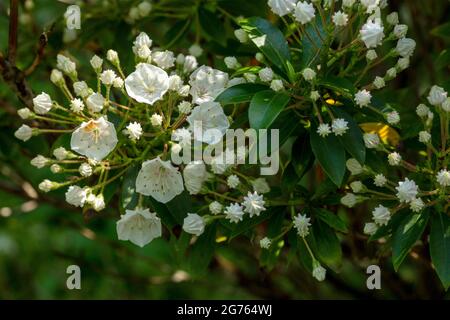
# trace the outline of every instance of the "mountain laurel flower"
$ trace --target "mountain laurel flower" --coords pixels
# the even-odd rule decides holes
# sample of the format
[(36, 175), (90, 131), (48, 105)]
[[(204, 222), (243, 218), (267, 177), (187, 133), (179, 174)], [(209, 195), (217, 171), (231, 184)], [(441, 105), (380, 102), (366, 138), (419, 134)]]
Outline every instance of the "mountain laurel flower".
[(305, 24), (313, 20), (315, 16), (315, 10), (314, 5), (305, 1), (300, 1), (296, 4), (295, 8), (294, 17), (295, 15), (295, 20), (301, 23), (301, 24)]
[(209, 206), (209, 212), (210, 210), (211, 214), (216, 215), (220, 214), (222, 212), (223, 208), (222, 204), (216, 201), (213, 201)]
[(51, 82), (55, 84), (55, 85), (59, 85), (63, 84), (64, 80), (63, 73), (57, 69), (53, 69), (51, 73), (50, 78)]
[(99, 212), (103, 210), (106, 206), (104, 199), (104, 195), (100, 194), (99, 195), (91, 197), (91, 200), (89, 196), (86, 202), (90, 202), (89, 203), (96, 212)]
[(376, 77), (375, 78), (373, 82), (373, 86), (374, 85), (376, 89), (380, 89), (384, 87), (385, 87), (385, 82), (384, 78), (378, 76)]
[(162, 231), (161, 219), (157, 217), (156, 213), (153, 213), (146, 209), (137, 208), (133, 210), (125, 210), (126, 214), (121, 216), (121, 219), (116, 224), (116, 229), (119, 240), (129, 241), (141, 247), (142, 247), (149, 243), (156, 238), (161, 237)]
[(109, 49), (107, 52), (107, 60), (111, 62), (114, 65), (119, 65), (119, 58), (118, 54), (115, 50)]
[(345, 13), (341, 11), (337, 11), (333, 16), (332, 19), (333, 23), (338, 27), (342, 27), (347, 25), (348, 21), (348, 15)]
[(372, 96), (370, 92), (365, 89), (361, 90), (356, 93), (354, 98), (357, 105), (362, 108), (362, 107), (367, 106), (370, 104)]
[(40, 190), (46, 193), (49, 192), (54, 189), (58, 187), (58, 183), (50, 181), (51, 180), (45, 179), (38, 185), (39, 190)]
[(102, 59), (96, 55), (95, 55), (91, 58), (90, 63), (92, 67), (95, 71), (96, 73), (100, 73), (101, 72), (103, 63), (103, 59)]
[(125, 79), (125, 87), (128, 94), (131, 97), (135, 100), (141, 103), (145, 103), (151, 105), (162, 98), (169, 88), (169, 78), (166, 72), (161, 68), (145, 63), (141, 63), (136, 66), (136, 70)]
[(374, 48), (380, 45), (384, 37), (384, 27), (382, 26), (380, 21), (376, 20), (370, 20), (365, 23), (360, 31), (360, 35), (362, 40), (367, 48)]
[(241, 64), (237, 61), (236, 57), (232, 56), (229, 56), (224, 58), (224, 62), (227, 67), (227, 68), (232, 69), (236, 69), (240, 68)]
[(268, 0), (268, 5), (273, 13), (281, 17), (286, 15), (290, 13), (294, 10), (295, 6), (296, 0)]
[(426, 206), (421, 198), (414, 198), (410, 203), (410, 208), (413, 212), (417, 213), (421, 211)]
[(313, 69), (309, 68), (305, 68), (304, 70), (303, 68), (302, 74), (303, 78), (307, 81), (311, 81), (315, 79), (316, 75), (316, 73)]
[(157, 127), (161, 126), (163, 121), (163, 117), (160, 115), (156, 113), (152, 114), (152, 115), (150, 119), (150, 123), (151, 121), (152, 126)]
[(113, 87), (118, 89), (122, 89), (124, 85), (124, 80), (122, 78), (118, 77), (116, 77), (113, 82)]
[(237, 38), (239, 42), (244, 43), (248, 42), (249, 39), (247, 33), (242, 29), (236, 29), (234, 32), (235, 37)]
[(427, 106), (423, 104), (419, 104), (416, 109), (416, 112), (418, 116), (424, 118), (422, 117), (427, 117), (427, 116), (430, 111), (430, 110)]
[(441, 185), (443, 187), (449, 187), (450, 185), (450, 171), (449, 171), (445, 169), (441, 169), (436, 176), (436, 179), (440, 186)]
[(316, 263), (316, 264), (313, 269), (312, 274), (312, 275), (316, 280), (320, 282), (325, 280), (326, 276), (326, 269), (322, 267), (319, 263)]
[(178, 111), (183, 114), (189, 114), (191, 112), (192, 108), (192, 104), (190, 102), (186, 101), (183, 101), (178, 104)]
[(85, 106), (83, 100), (82, 100), (78, 98), (74, 98), (70, 103), (70, 110), (73, 112), (78, 114), (82, 112), (83, 111)]
[(63, 169), (60, 165), (56, 164), (52, 164), (50, 167), (50, 171), (55, 174), (60, 173), (64, 170)]
[(105, 104), (105, 99), (101, 94), (96, 92), (97, 93), (93, 93), (86, 99), (86, 103), (88, 110), (92, 113), (99, 113), (103, 108)]
[(273, 79), (274, 74), (272, 69), (268, 67), (267, 67), (260, 69), (259, 73), (258, 73), (261, 80), (261, 81), (266, 82), (271, 82)]
[(82, 155), (94, 160), (99, 161), (103, 160), (116, 146), (118, 141), (116, 131), (114, 125), (103, 117), (101, 117), (96, 120), (91, 120), (87, 122), (83, 122), (72, 134), (70, 144), (72, 150)]
[(299, 213), (298, 215), (294, 217), (294, 222), (293, 220), (294, 228), (296, 229), (299, 236), (304, 238), (305, 237), (309, 234), (309, 227), (311, 226), (310, 221), (311, 219), (306, 216)]
[(243, 208), (240, 204), (236, 203), (233, 203), (226, 207), (224, 212), (226, 216), (226, 219), (230, 220), (230, 222), (235, 223), (239, 223), (237, 222), (242, 221), (244, 214)]
[(379, 7), (380, 3), (380, 0), (361, 0), (361, 2), (362, 6), (366, 9), (366, 13), (370, 14), (375, 11)]
[(434, 106), (438, 106), (442, 104), (446, 101), (447, 97), (447, 92), (441, 87), (434, 85), (431, 89), (429, 94), (427, 98), (430, 104)]
[(79, 172), (82, 177), (88, 177), (92, 175), (93, 174), (93, 170), (91, 166), (87, 163), (82, 163), (79, 167)]
[(368, 61), (372, 61), (376, 59), (377, 59), (378, 56), (375, 50), (371, 49), (372, 50), (368, 50), (366, 54), (366, 58)]
[(263, 199), (263, 195), (260, 195), (256, 192), (251, 193), (249, 191), (246, 197), (244, 197), (243, 205), (245, 209), (243, 210), (248, 213), (249, 213), (250, 217), (257, 216), (259, 216), (261, 212), (267, 210), (264, 206), (265, 202)]
[(21, 119), (25, 120), (28, 119), (33, 116), (33, 112), (30, 109), (26, 108), (22, 108), (18, 110), (17, 113)]
[(235, 175), (230, 175), (227, 179), (227, 184), (229, 188), (233, 189), (237, 188), (237, 187), (240, 183), (239, 177)]
[(402, 38), (398, 40), (397, 44), (396, 49), (395, 49), (398, 54), (403, 57), (411, 57), (414, 52), (416, 46), (416, 42), (412, 39), (408, 38)]
[(397, 187), (394, 188), (398, 191), (396, 195), (399, 200), (402, 204), (404, 202), (408, 203), (415, 199), (418, 193), (418, 187), (414, 181), (407, 178), (405, 178), (405, 180), (399, 182)]
[(58, 54), (57, 57), (57, 68), (66, 74), (72, 77), (76, 77), (77, 72), (76, 71), (76, 65), (72, 60), (65, 56), (60, 54)]
[(363, 168), (359, 162), (355, 159), (353, 158), (351, 158), (346, 161), (346, 165), (347, 169), (351, 172), (351, 175), (358, 175), (362, 173), (363, 172)]
[(50, 111), (53, 105), (51, 97), (46, 93), (43, 92), (37, 96), (33, 99), (33, 104), (34, 110), (36, 114), (45, 114)]
[(243, 76), (246, 81), (250, 83), (254, 83), (257, 79), (257, 75), (253, 73), (244, 73), (244, 75)]
[(176, 75), (173, 75), (169, 76), (169, 90), (174, 91), (176, 92), (180, 90), (180, 89), (183, 85), (183, 81), (180, 76)]
[(388, 113), (387, 112), (386, 118), (388, 123), (392, 125), (398, 124), (400, 121), (400, 117), (397, 111), (393, 111)]
[(270, 192), (270, 187), (266, 180), (266, 179), (261, 177), (256, 179), (251, 182), (254, 191), (255, 191), (259, 194), (264, 194)]
[(78, 186), (70, 186), (65, 194), (65, 196), (66, 202), (74, 206), (79, 207), (83, 207), (87, 199), (88, 193), (88, 188), (82, 188)]
[(30, 161), (31, 165), (35, 167), (40, 169), (44, 167), (50, 163), (50, 159), (47, 158), (41, 155), (39, 155), (37, 156)]
[(134, 42), (133, 43), (133, 51), (136, 55), (137, 49), (143, 46), (147, 46), (149, 49), (152, 45), (152, 41), (149, 37), (145, 32), (141, 32), (136, 38)]
[(374, 133), (365, 133), (363, 136), (363, 138), (366, 148), (370, 149), (377, 148), (380, 144), (380, 140), (378, 134)]
[(386, 177), (382, 174), (376, 174), (374, 178), (374, 182), (375, 186), (380, 187), (382, 187), (386, 185), (387, 181)]
[(63, 147), (57, 147), (53, 152), (54, 157), (58, 160), (61, 161), (67, 159), (69, 155), (69, 152)]
[(278, 79), (275, 79), (271, 81), (270, 88), (275, 91), (280, 91), (284, 89), (284, 86), (282, 80)]
[(205, 222), (203, 218), (197, 214), (193, 213), (188, 213), (186, 218), (184, 218), (183, 225), (182, 227), (185, 232), (191, 234), (198, 236), (199, 236), (204, 232), (205, 228)]
[(388, 161), (389, 165), (393, 166), (397, 166), (401, 164), (402, 159), (401, 155), (397, 152), (393, 152), (388, 155)]
[(178, 90), (178, 94), (181, 96), (179, 97), (187, 97), (189, 94), (191, 87), (188, 85), (184, 85)]
[(334, 119), (332, 123), (332, 129), (333, 133), (337, 136), (340, 136), (346, 133), (349, 128), (348, 127), (348, 123), (345, 119), (339, 118), (335, 119)]
[(116, 77), (117, 77), (114, 71), (112, 70), (106, 70), (101, 73), (100, 78), (101, 82), (106, 86), (112, 86)]
[(189, 73), (197, 69), (198, 65), (198, 62), (195, 56), (189, 55), (188, 54), (185, 58), (183, 66), (183, 70), (185, 73)]
[(15, 131), (14, 136), (18, 139), (24, 141), (24, 142), (29, 140), (32, 137), (33, 133), (33, 129), (27, 125), (23, 124), (20, 128)]
[(375, 234), (378, 229), (378, 225), (377, 227), (376, 223), (371, 222), (364, 224), (364, 234), (371, 236)]
[(202, 188), (203, 184), (207, 179), (208, 175), (205, 164), (200, 160), (196, 160), (198, 161), (193, 161), (186, 165), (183, 171), (184, 184), (187, 191), (191, 194), (198, 194)]
[(357, 200), (356, 196), (352, 193), (348, 193), (340, 199), (341, 204), (350, 208), (354, 207), (356, 205), (357, 201)]
[(148, 160), (143, 163), (136, 180), (136, 192), (147, 196), (151, 196), (159, 202), (166, 203), (173, 199), (176, 196), (182, 193), (184, 189), (182, 176), (178, 169), (171, 164), (170, 161), (163, 161), (158, 157), (151, 160)]
[(92, 92), (90, 88), (88, 86), (85, 81), (77, 81), (79, 82), (74, 82), (73, 86), (75, 94), (80, 97), (85, 98), (87, 98)]
[(130, 122), (127, 126), (125, 130), (125, 134), (133, 141), (139, 140), (143, 133), (143, 130), (141, 124), (137, 122)]
[(377, 206), (372, 212), (372, 216), (375, 223), (379, 226), (387, 225), (391, 217), (391, 213), (390, 213), (389, 209), (381, 205)]
[(365, 191), (366, 189), (366, 187), (364, 185), (361, 181), (353, 181), (350, 185), (351, 188), (354, 193), (360, 193)]
[(317, 129), (317, 134), (318, 132), (319, 136), (324, 137), (328, 136), (331, 132), (331, 128), (329, 124), (325, 123), (323, 123), (319, 125)]
[(152, 52), (150, 48), (148, 46), (144, 45), (137, 48), (136, 54), (139, 59), (144, 62), (148, 61), (150, 59), (151, 61), (151, 56)]
[(405, 37), (407, 33), (408, 29), (408, 26), (403, 24), (397, 24), (394, 28), (393, 33), (397, 39), (400, 39)]
[(193, 44), (188, 50), (190, 55), (195, 56), (193, 57), (198, 57), (202, 55), (203, 53), (203, 49), (197, 44)]
[(393, 26), (397, 25), (399, 22), (399, 17), (397, 12), (393, 12), (388, 15), (387, 15), (386, 19), (387, 23)]
[(195, 104), (199, 104), (212, 101), (224, 90), (227, 84), (229, 79), (228, 74), (223, 72), (219, 70), (214, 69), (208, 66), (201, 66), (192, 73), (189, 78), (189, 83), (191, 86), (190, 94), (192, 95), (192, 102)]
[(163, 69), (168, 69), (174, 66), (175, 64), (175, 58), (173, 52), (167, 50), (165, 51), (159, 51), (152, 53), (152, 59), (157, 65), (159, 67)]
[(403, 57), (405, 58), (401, 58), (397, 61), (396, 68), (399, 73), (400, 72), (408, 68), (410, 64), (410, 60), (409, 57)]
[(426, 144), (430, 142), (431, 140), (431, 134), (429, 132), (425, 131), (420, 131), (419, 134), (419, 142)]
[(262, 249), (269, 249), (271, 245), (272, 241), (267, 237), (265, 237), (260, 240), (259, 244)]

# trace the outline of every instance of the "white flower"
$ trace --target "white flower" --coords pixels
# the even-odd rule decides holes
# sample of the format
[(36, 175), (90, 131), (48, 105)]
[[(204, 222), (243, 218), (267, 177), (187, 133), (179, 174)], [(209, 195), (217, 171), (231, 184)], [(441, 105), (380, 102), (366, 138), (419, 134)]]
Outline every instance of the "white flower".
[(426, 144), (430, 142), (431, 138), (431, 134), (429, 132), (425, 131), (420, 131), (419, 134), (419, 142)]
[(183, 85), (183, 81), (180, 76), (176, 75), (171, 75), (169, 78), (169, 90), (176, 91), (180, 90), (180, 89)]
[(265, 237), (261, 239), (259, 243), (261, 248), (264, 249), (269, 249), (271, 245), (271, 240), (267, 237)]
[(295, 20), (301, 23), (301, 24), (305, 24), (311, 21), (315, 16), (315, 9), (313, 5), (314, 4), (308, 3), (305, 1), (299, 1), (296, 5), (294, 14), (295, 18)]
[(120, 89), (123, 88), (124, 84), (124, 82), (122, 78), (118, 77), (116, 77), (113, 82), (113, 87), (116, 88)]
[(50, 167), (51, 172), (56, 174), (62, 172), (63, 168), (60, 165), (56, 164), (52, 164)]
[(400, 181), (395, 189), (397, 190), (397, 194), (396, 195), (400, 202), (410, 202), (415, 199), (418, 193), (418, 187), (414, 181), (407, 178), (403, 181)]
[(62, 161), (60, 160), (65, 160), (68, 156), (69, 152), (63, 147), (57, 147), (53, 152), (53, 154), (57, 160)]
[(227, 184), (229, 188), (233, 189), (237, 188), (237, 187), (240, 183), (239, 177), (235, 175), (230, 175), (227, 179)]
[(244, 75), (243, 75), (245, 80), (250, 83), (254, 83), (257, 79), (257, 75), (253, 73), (244, 73)]
[(189, 94), (190, 90), (190, 86), (188, 85), (184, 85), (178, 90), (178, 94), (182, 97), (187, 97)]
[(37, 96), (33, 99), (33, 104), (34, 110), (36, 114), (45, 114), (51, 110), (53, 104), (52, 101), (51, 97), (46, 93), (43, 92)]
[(104, 209), (105, 207), (104, 197), (102, 194), (96, 195), (98, 196), (90, 195), (93, 197), (89, 197), (89, 195), (87, 200), (94, 210), (98, 212)]
[(86, 101), (87, 107), (91, 113), (97, 113), (99, 112), (103, 109), (105, 102), (105, 98), (99, 93), (93, 93), (88, 97)]
[(318, 91), (311, 91), (310, 95), (310, 99), (313, 101), (317, 101), (320, 97), (320, 95)]
[(350, 208), (352, 208), (357, 202), (356, 196), (355, 195), (351, 193), (347, 193), (344, 197), (341, 198), (340, 202), (344, 205)]
[(149, 48), (152, 46), (152, 41), (149, 37), (145, 32), (141, 32), (136, 38), (134, 42), (133, 43), (133, 51), (136, 55), (138, 49), (143, 46), (145, 46)]
[(166, 72), (162, 69), (146, 63), (141, 63), (136, 66), (136, 70), (125, 79), (125, 87), (129, 96), (141, 103), (145, 103), (151, 105), (162, 98), (169, 88), (169, 78)]
[(208, 66), (201, 66), (190, 75), (189, 83), (191, 86), (190, 93), (192, 96), (192, 102), (196, 104), (200, 104), (206, 102), (213, 101), (225, 88), (228, 82), (228, 74), (218, 70), (212, 68)]
[(403, 24), (397, 24), (394, 28), (393, 32), (395, 36), (399, 39), (404, 38), (406, 35), (408, 30), (408, 26)]
[(66, 202), (74, 206), (79, 207), (83, 207), (86, 201), (87, 197), (88, 189), (86, 188), (82, 188), (78, 186), (70, 186), (65, 194)]
[(418, 116), (422, 117), (426, 117), (430, 111), (430, 110), (427, 106), (423, 104), (419, 104), (416, 109), (416, 112)]
[(354, 193), (360, 193), (364, 191), (365, 189), (365, 188), (364, 184), (360, 181), (353, 181), (350, 185), (351, 188)]
[(57, 85), (61, 84), (63, 81), (64, 80), (62, 72), (57, 69), (53, 69), (51, 73), (50, 78), (51, 82)]
[(245, 207), (244, 211), (250, 214), (250, 217), (257, 216), (259, 216), (261, 212), (267, 210), (264, 206), (265, 202), (262, 195), (258, 195), (257, 191), (253, 193), (249, 192), (248, 193), (246, 197), (244, 197), (243, 206)]
[(191, 194), (198, 194), (200, 191), (204, 182), (205, 182), (208, 176), (205, 165), (202, 160), (198, 160), (189, 163), (184, 169), (183, 172), (184, 184), (187, 190)]
[(355, 101), (358, 106), (363, 107), (369, 105), (371, 101), (372, 96), (371, 96), (370, 92), (365, 89), (358, 91), (355, 95)]
[(54, 189), (57, 185), (58, 184), (47, 179), (45, 179), (40, 183), (38, 187), (39, 189), (40, 190), (47, 193), (48, 192)]
[(18, 110), (17, 113), (21, 119), (25, 120), (29, 118), (33, 115), (33, 113), (30, 109), (26, 108), (22, 108)]
[(237, 222), (242, 221), (244, 214), (243, 207), (237, 203), (233, 203), (226, 207), (224, 212), (226, 215), (226, 219), (230, 220), (230, 222), (235, 223), (239, 223)]
[(95, 55), (91, 58), (90, 63), (91, 65), (96, 72), (100, 72), (102, 68), (103, 60), (104, 59), (102, 59), (96, 55)]
[(318, 132), (319, 136), (324, 137), (328, 136), (331, 132), (331, 130), (330, 125), (326, 123), (323, 123), (319, 125), (317, 129), (317, 134)]
[(423, 209), (425, 205), (421, 198), (415, 198), (417, 199), (413, 199), (410, 203), (410, 209), (414, 212), (419, 212)]
[(163, 121), (163, 117), (160, 115), (156, 113), (152, 114), (152, 115), (150, 119), (150, 123), (151, 121), (152, 126), (157, 127), (161, 126)]
[(408, 57), (403, 57), (405, 58), (400, 58), (397, 62), (396, 67), (399, 72), (404, 70), (408, 68), (410, 64), (410, 58)]
[(380, 89), (384, 87), (385, 85), (385, 80), (381, 77), (378, 76), (374, 79), (373, 84), (377, 89)]
[(428, 97), (427, 98), (430, 104), (434, 106), (438, 106), (445, 102), (447, 98), (447, 92), (441, 87), (434, 85), (431, 89)]
[(399, 23), (399, 19), (398, 14), (397, 12), (393, 12), (388, 15), (387, 15), (386, 19), (387, 23), (393, 26), (397, 25)]
[(267, 67), (260, 69), (259, 73), (258, 73), (261, 80), (261, 81), (265, 82), (269, 82), (272, 81), (273, 77), (273, 72), (271, 68)]
[(140, 123), (136, 122), (130, 122), (127, 126), (125, 130), (125, 134), (128, 135), (129, 138), (134, 141), (139, 140), (143, 133), (142, 127)]
[(33, 130), (27, 125), (23, 124), (18, 130), (16, 130), (14, 134), (16, 138), (20, 140), (25, 141), (29, 140), (33, 134)]
[(340, 136), (344, 134), (348, 129), (348, 122), (344, 119), (340, 118), (336, 118), (338, 119), (333, 120), (332, 125), (332, 129), (333, 133), (337, 136)]
[(378, 134), (372, 133), (365, 133), (363, 136), (363, 138), (366, 148), (370, 148), (369, 149), (378, 147), (380, 143), (380, 140)]
[(148, 46), (144, 45), (138, 48), (137, 49), (136, 54), (140, 59), (145, 61), (151, 58), (151, 54), (152, 52)]
[(119, 63), (119, 59), (118, 54), (115, 50), (109, 49), (107, 52), (107, 60), (116, 65)]
[(193, 71), (198, 67), (198, 63), (196, 57), (191, 55), (189, 55), (185, 57), (183, 65), (183, 70), (185, 73), (189, 73)]
[(184, 231), (190, 234), (195, 234), (193, 235), (199, 236), (204, 232), (205, 226), (205, 222), (203, 218), (197, 214), (193, 213), (188, 213), (187, 217), (184, 219), (183, 223), (183, 227), (182, 227)]
[(241, 66), (239, 62), (237, 61), (236, 57), (232, 56), (228, 56), (230, 57), (225, 57), (224, 62), (226, 64), (227, 68), (232, 69), (237, 69)]
[(198, 57), (202, 55), (203, 51), (203, 49), (197, 44), (193, 44), (188, 50), (190, 55), (195, 56), (193, 57)]
[(72, 134), (71, 139), (71, 149), (76, 152), (89, 158), (97, 161), (101, 161), (114, 149), (118, 141), (116, 131), (114, 125), (103, 117), (101, 117), (96, 120), (91, 120), (87, 122), (83, 122)]
[(296, 0), (268, 0), (268, 5), (273, 13), (274, 13), (280, 17), (290, 13), (294, 10)]
[(383, 187), (387, 182), (387, 181), (386, 177), (382, 174), (377, 174), (374, 178), (374, 184), (378, 187)]
[(316, 75), (316, 73), (313, 69), (309, 68), (305, 68), (304, 70), (303, 68), (302, 74), (303, 78), (307, 81), (311, 81), (315, 79)]
[(401, 164), (402, 159), (401, 155), (397, 152), (393, 152), (388, 155), (388, 161), (389, 165), (393, 166), (397, 166)]
[(264, 56), (261, 52), (257, 52), (255, 55), (255, 59), (260, 62), (263, 62), (264, 60)]
[(185, 128), (181, 128), (174, 131), (173, 132), (171, 138), (174, 141), (178, 141), (181, 147), (187, 147), (191, 145), (192, 135), (190, 131)]
[(380, 0), (361, 0), (361, 3), (366, 10), (366, 12), (370, 14), (376, 10), (380, 4)]
[(107, 86), (112, 86), (116, 77), (117, 77), (114, 71), (112, 70), (106, 70), (102, 72), (100, 76), (100, 79), (103, 84)]
[(380, 226), (385, 225), (388, 223), (391, 217), (391, 213), (390, 213), (389, 209), (381, 205), (377, 206), (372, 212), (373, 219), (376, 224)]
[(71, 60), (67, 57), (63, 55), (59, 54), (57, 56), (57, 68), (64, 72), (65, 74), (73, 76), (76, 75), (76, 64)]
[(160, 237), (162, 232), (161, 220), (157, 217), (156, 213), (149, 212), (149, 209), (143, 209), (137, 208), (134, 210), (126, 210), (126, 214), (121, 216), (121, 219), (117, 223), (116, 228), (119, 240), (130, 241), (138, 246), (142, 247), (151, 242), (155, 238)]
[(32, 159), (30, 163), (35, 167), (40, 169), (44, 167), (49, 164), (50, 160), (47, 158), (41, 155), (39, 155)]
[(355, 159), (353, 158), (351, 158), (346, 161), (346, 165), (347, 169), (351, 172), (351, 175), (358, 175), (362, 173), (363, 172), (363, 168), (359, 162)]
[(311, 219), (306, 216), (299, 213), (298, 215), (294, 217), (294, 222), (293, 220), (294, 226), (294, 227), (297, 231), (298, 235), (302, 237), (306, 237), (309, 233), (309, 227), (311, 226), (310, 221)]
[(78, 81), (73, 84), (74, 91), (76, 95), (81, 97), (84, 98), (88, 97), (91, 93), (91, 91), (85, 81)]
[(348, 22), (348, 16), (347, 14), (342, 12), (343, 11), (338, 11), (333, 15), (332, 19), (334, 24), (339, 27), (340, 26), (346, 26)]
[(209, 209), (210, 211), (213, 215), (217, 215), (221, 213), (223, 209), (223, 205), (216, 201), (214, 201), (209, 205)]
[(199, 134), (194, 134), (194, 138), (196, 138), (200, 141), (209, 144), (214, 144), (219, 142), (230, 125), (228, 119), (219, 103), (215, 102), (205, 102), (195, 107), (187, 118), (187, 122), (190, 124), (189, 129), (194, 132), (197, 132), (194, 130), (200, 130)]
[(176, 196), (182, 193), (184, 189), (182, 176), (178, 169), (171, 164), (170, 161), (163, 161), (158, 157), (154, 159), (145, 161), (142, 165), (142, 167), (138, 174), (136, 181), (136, 192), (144, 195), (151, 196), (159, 202), (166, 203), (173, 199)]
[(163, 69), (168, 69), (174, 66), (175, 60), (175, 58), (173, 52), (167, 50), (165, 51), (158, 51), (153, 53), (152, 55), (152, 59), (158, 66), (159, 67)]
[(396, 51), (400, 56), (405, 57), (410, 57), (413, 53), (415, 49), (416, 45), (416, 43), (413, 39), (407, 38), (402, 38), (398, 40), (396, 48)]
[(70, 104), (70, 110), (75, 113), (81, 113), (84, 109), (85, 106), (83, 100), (79, 99), (80, 98), (76, 98), (72, 100)]
[(92, 175), (93, 174), (93, 170), (91, 166), (87, 163), (82, 163), (79, 168), (79, 172), (81, 176), (86, 177), (88, 177)]
[(369, 235), (371, 236), (375, 234), (378, 229), (378, 227), (375, 223), (369, 222), (371, 223), (366, 223), (364, 227), (364, 234)]
[(446, 112), (450, 112), (450, 97), (446, 99), (442, 104), (442, 109)]
[(312, 274), (315, 279), (319, 281), (324, 281), (326, 276), (326, 269), (324, 268), (319, 264), (318, 265), (314, 267)]
[(235, 37), (237, 38), (239, 42), (244, 43), (248, 42), (249, 39), (247, 33), (242, 29), (236, 29), (234, 32)]
[(370, 20), (365, 23), (360, 31), (361, 38), (367, 48), (374, 48), (380, 45), (384, 37), (384, 28), (381, 24), (380, 21), (374, 20)]
[(445, 169), (441, 169), (436, 176), (436, 179), (439, 184), (443, 187), (447, 187), (450, 186), (450, 171), (449, 171)]
[(190, 102), (186, 101), (182, 101), (178, 106), (178, 109), (180, 113), (185, 114), (189, 114), (191, 112), (192, 108), (192, 106)]
[(260, 194), (262, 194), (270, 192), (270, 187), (267, 182), (265, 178), (257, 178), (251, 182), (254, 191), (255, 191)]
[(284, 89), (284, 86), (282, 80), (278, 79), (276, 79), (271, 81), (270, 88), (275, 91), (280, 91)]
[(368, 50), (366, 54), (366, 58), (368, 61), (372, 61), (376, 59), (378, 56), (375, 50), (371, 49), (372, 50)]
[(399, 123), (400, 119), (400, 117), (397, 111), (393, 111), (388, 113), (386, 119), (387, 117), (387, 122), (392, 125)]

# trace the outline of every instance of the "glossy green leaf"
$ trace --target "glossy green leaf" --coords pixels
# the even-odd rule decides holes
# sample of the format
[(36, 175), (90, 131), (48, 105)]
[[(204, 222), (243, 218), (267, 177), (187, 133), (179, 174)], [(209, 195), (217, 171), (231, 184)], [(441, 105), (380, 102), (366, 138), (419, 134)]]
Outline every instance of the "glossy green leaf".
[(216, 225), (217, 224), (213, 223), (205, 228), (205, 232), (200, 236), (198, 238), (191, 248), (189, 255), (189, 264), (190, 272), (194, 274), (202, 274), (206, 269), (213, 258), (216, 245)]
[(262, 91), (255, 94), (252, 99), (250, 103), (249, 110), (249, 116), (250, 126), (255, 129), (265, 129), (269, 127), (276, 119), (289, 102), (290, 98), (287, 94), (280, 92), (278, 93), (274, 91), (270, 90)]
[(335, 268), (339, 267), (342, 261), (342, 251), (339, 240), (336, 235), (333, 229), (329, 225), (325, 223), (320, 220), (315, 220), (312, 226), (312, 233), (314, 240), (314, 246), (319, 259), (331, 268)]
[(135, 208), (138, 202), (139, 195), (136, 192), (136, 180), (140, 167), (138, 166), (134, 166), (128, 170), (124, 176), (121, 191), (120, 201), (121, 205), (121, 209), (131, 209)]
[(429, 243), (432, 262), (441, 281), (446, 290), (450, 287), (450, 217), (443, 213), (434, 212), (431, 218), (430, 243)]
[(220, 103), (223, 105), (242, 103), (251, 101), (254, 95), (258, 92), (268, 89), (268, 86), (260, 84), (252, 83), (243, 83), (228, 88), (220, 94), (220, 95), (216, 97), (215, 101)]
[(314, 208), (313, 211), (316, 217), (317, 217), (324, 222), (329, 226), (336, 230), (341, 232), (346, 233), (348, 232), (348, 228), (345, 222), (337, 215), (327, 210), (320, 208)]
[(314, 156), (312, 152), (310, 143), (310, 139), (309, 135), (300, 136), (296, 141), (293, 146), (292, 155), (292, 163), (294, 167), (296, 173), (299, 178), (302, 178), (306, 172), (310, 170), (314, 162)]

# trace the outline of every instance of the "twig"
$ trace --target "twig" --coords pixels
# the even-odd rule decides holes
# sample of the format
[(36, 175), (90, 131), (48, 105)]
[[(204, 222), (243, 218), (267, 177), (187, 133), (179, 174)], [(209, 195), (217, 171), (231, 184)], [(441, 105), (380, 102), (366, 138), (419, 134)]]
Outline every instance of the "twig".
[(9, 29), (8, 52), (8, 61), (13, 65), (15, 65), (16, 55), (17, 49), (18, 27), (18, 0), (11, 0), (10, 3), (10, 10)]

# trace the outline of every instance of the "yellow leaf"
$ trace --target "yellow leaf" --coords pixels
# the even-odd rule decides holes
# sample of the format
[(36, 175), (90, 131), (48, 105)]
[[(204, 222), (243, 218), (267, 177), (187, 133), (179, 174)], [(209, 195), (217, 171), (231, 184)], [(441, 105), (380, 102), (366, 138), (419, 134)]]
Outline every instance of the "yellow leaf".
[(396, 146), (398, 145), (400, 141), (400, 137), (397, 131), (394, 129), (383, 123), (361, 123), (360, 126), (364, 132), (369, 133), (374, 133), (378, 134), (383, 143), (393, 145), (391, 146)]

